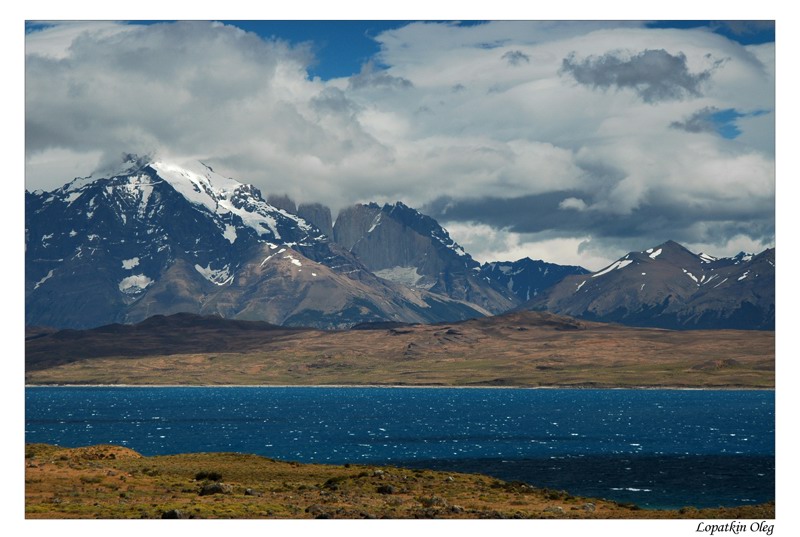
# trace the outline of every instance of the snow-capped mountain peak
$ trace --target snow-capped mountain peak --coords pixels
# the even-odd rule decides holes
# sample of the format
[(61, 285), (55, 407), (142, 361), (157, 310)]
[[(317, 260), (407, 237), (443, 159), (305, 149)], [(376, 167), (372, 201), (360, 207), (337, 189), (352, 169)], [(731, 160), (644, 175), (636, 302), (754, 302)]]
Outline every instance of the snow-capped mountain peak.
[(96, 170), (86, 177), (79, 177), (74, 179), (62, 187), (55, 190), (66, 195), (81, 190), (90, 185), (99, 179), (134, 175), (150, 164), (151, 160), (149, 156), (141, 156), (134, 154), (125, 154), (121, 160), (114, 164), (104, 166)]
[(98, 173), (49, 192), (26, 192), (26, 323), (83, 328), (113, 322), (133, 322), (154, 314), (185, 311), (298, 325), (338, 328), (371, 321), (432, 322), (463, 319), (488, 313), (482, 306), (419, 289), (413, 290), (385, 281), (371, 273), (362, 262), (288, 207), (279, 208), (265, 200), (255, 187), (221, 175), (202, 162), (176, 163), (162, 160), (148, 161), (136, 158), (127, 163), (121, 173)]
[[(157, 176), (169, 183), (171, 187), (193, 205), (202, 207), (226, 220), (238, 218), (243, 225), (255, 231), (258, 236), (280, 242), (286, 242), (286, 238), (282, 236), (282, 230), (288, 226), (304, 235), (299, 242), (307, 245), (311, 242), (324, 239), (318, 231), (301, 217), (273, 206), (264, 200), (259, 190), (252, 185), (243, 183), (215, 172), (212, 167), (199, 161), (182, 164), (156, 161), (149, 164), (150, 168), (156, 172)], [(227, 233), (231, 233), (230, 228), (226, 227)]]
[(757, 255), (741, 253), (731, 258), (719, 258), (706, 254), (696, 254), (672, 240), (661, 245), (630, 253), (591, 275), (568, 277), (548, 290), (546, 295), (531, 301), (531, 307), (594, 320), (604, 320), (636, 325), (675, 328), (769, 328), (774, 326), (774, 248)]
[(482, 315), (486, 310), (445, 297), (419, 293), (391, 285), (370, 273), (358, 259), (333, 243), (324, 233), (290, 210), (270, 204), (255, 187), (221, 175), (201, 162), (183, 163), (138, 159), (129, 160), (121, 173), (104, 173), (82, 178), (51, 192), (26, 193), (26, 322), (57, 326), (83, 327), (122, 321), (134, 321), (156, 313), (187, 311), (327, 327), (342, 327), (358, 322), (389, 319), (410, 322), (435, 321)]
[(160, 177), (167, 181), (171, 186), (188, 200), (193, 203), (204, 206), (213, 212), (217, 211), (219, 207), (219, 201), (230, 197), (244, 184), (214, 172), (212, 168), (200, 162), (179, 166), (175, 164), (160, 161), (156, 161), (149, 164), (157, 173)]
[(742, 251), (730, 258), (736, 264), (742, 263), (744, 262), (748, 262), (752, 260), (755, 254)]

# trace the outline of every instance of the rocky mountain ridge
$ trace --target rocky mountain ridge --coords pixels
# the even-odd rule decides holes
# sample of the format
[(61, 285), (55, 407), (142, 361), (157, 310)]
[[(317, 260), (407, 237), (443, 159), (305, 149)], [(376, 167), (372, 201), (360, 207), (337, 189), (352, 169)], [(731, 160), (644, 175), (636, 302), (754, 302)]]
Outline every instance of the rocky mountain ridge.
[(706, 254), (695, 254), (673, 241), (627, 255), (598, 272), (531, 259), (477, 263), (435, 220), (404, 204), (359, 204), (342, 210), (334, 221), (329, 208), (317, 203), (296, 204), (288, 197), (273, 193), (265, 199), (257, 188), (223, 176), (203, 163), (177, 164), (130, 157), (119, 171), (99, 177), (81, 178), (50, 192), (26, 192), (26, 324), (65, 328), (86, 328), (112, 323), (134, 323), (155, 315), (185, 312), (267, 322), (280, 325), (343, 328), (372, 323), (423, 323), (450, 322), (519, 309), (544, 310), (584, 319), (665, 328), (719, 328), (774, 329), (774, 250), (719, 259)]
[(528, 257), (515, 261), (500, 261), (484, 263), (480, 268), (480, 275), (483, 279), (493, 281), (503, 286), (515, 295), (520, 300), (524, 302), (533, 299), (568, 276), (573, 275), (589, 274), (591, 272), (579, 266), (560, 265), (539, 260), (533, 260)]
[(522, 309), (544, 310), (590, 320), (622, 323), (635, 326), (648, 326), (679, 329), (698, 328), (775, 329), (775, 248), (770, 248), (756, 255), (743, 253), (727, 258), (717, 258), (704, 253), (695, 254), (672, 240), (661, 245), (637, 252), (631, 252), (603, 269), (592, 274), (566, 277), (543, 294), (523, 304)]
[(115, 322), (135, 322), (156, 314), (187, 312), (266, 321), (278, 324), (339, 328), (366, 321), (432, 322), (468, 318), (487, 314), (482, 308), (422, 290), (413, 290), (374, 276), (359, 260), (301, 217), (267, 203), (256, 188), (222, 176), (206, 165), (177, 166), (167, 163), (143, 161), (132, 158), (124, 169), (108, 177), (79, 179), (51, 192), (26, 192), (26, 324), (83, 328)]
[(361, 260), (369, 269), (382, 278), (416, 289), (423, 289), (455, 299), (477, 304), (494, 314), (506, 311), (519, 302), (516, 296), (490, 278), (480, 278), (480, 264), (464, 251), (434, 219), (422, 214), (400, 202), (380, 206), (374, 203), (357, 205), (345, 209), (340, 212), (333, 227), (335, 241)]

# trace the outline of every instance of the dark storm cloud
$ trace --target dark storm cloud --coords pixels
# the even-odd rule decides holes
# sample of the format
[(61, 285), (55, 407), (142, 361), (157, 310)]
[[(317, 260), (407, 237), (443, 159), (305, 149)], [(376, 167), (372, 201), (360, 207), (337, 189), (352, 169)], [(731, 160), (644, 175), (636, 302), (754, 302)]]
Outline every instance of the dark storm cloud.
[(349, 89), (359, 89), (369, 87), (379, 87), (399, 89), (404, 89), (414, 87), (410, 80), (400, 77), (396, 77), (389, 74), (384, 70), (380, 70), (376, 68), (373, 62), (368, 62), (362, 66), (360, 73), (349, 78)]
[(553, 228), (572, 231), (580, 228), (583, 224), (577, 222), (587, 217), (576, 217), (575, 211), (566, 211), (558, 209), (559, 203), (565, 199), (581, 197), (586, 200), (585, 194), (577, 191), (555, 191), (541, 194), (511, 198), (477, 198), (462, 200), (455, 200), (446, 196), (437, 198), (424, 207), (423, 212), (438, 220), (479, 222), (498, 228), (508, 228), (513, 231), (526, 233), (539, 232)]
[(580, 61), (573, 52), (563, 59), (560, 73), (572, 75), (579, 84), (602, 89), (616, 88), (621, 89), (626, 88), (634, 90), (645, 102), (651, 103), (668, 100), (680, 100), (687, 96), (700, 96), (702, 84), (710, 78), (713, 68), (694, 73), (689, 72), (686, 56), (682, 53), (673, 55), (662, 49), (657, 50), (649, 49), (629, 57), (621, 52), (610, 52), (600, 56), (590, 56)]
[(509, 64), (513, 66), (517, 66), (523, 63), (530, 63), (530, 56), (518, 50), (513, 51), (509, 51), (502, 55), (502, 59), (505, 59)]
[(590, 207), (596, 196), (575, 189), (505, 199), (488, 197), (463, 200), (441, 197), (426, 205), (423, 211), (439, 221), (479, 223), (525, 235), (535, 235), (539, 238), (581, 236), (589, 231), (594, 239), (628, 241), (640, 236), (645, 244), (657, 244), (668, 239), (684, 242), (703, 242), (723, 244), (733, 237), (740, 235), (763, 241), (771, 239), (775, 231), (772, 204), (767, 201), (753, 203), (745, 208), (740, 205), (726, 207), (722, 204), (698, 204), (691, 206), (668, 199), (646, 203), (627, 214), (613, 215), (591, 208), (585, 209), (576, 200), (582, 200)]

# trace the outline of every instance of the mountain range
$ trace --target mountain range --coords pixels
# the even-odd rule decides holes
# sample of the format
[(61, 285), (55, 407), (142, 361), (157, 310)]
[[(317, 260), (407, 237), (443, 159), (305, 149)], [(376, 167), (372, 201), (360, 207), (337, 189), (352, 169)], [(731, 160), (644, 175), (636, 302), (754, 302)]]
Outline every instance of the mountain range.
[(696, 255), (672, 240), (640, 252), (631, 252), (602, 270), (591, 274), (565, 277), (541, 296), (535, 297), (522, 305), (522, 309), (545, 310), (589, 320), (623, 323), (627, 325), (678, 329), (693, 328), (718, 329), (775, 329), (775, 248), (770, 248), (757, 255), (741, 253), (734, 257), (718, 258), (702, 253)]
[(320, 203), (296, 204), (288, 197), (272, 194), (265, 199), (257, 188), (223, 176), (204, 164), (178, 165), (130, 156), (121, 170), (98, 177), (79, 178), (52, 192), (26, 192), (25, 231), (26, 324), (62, 328), (89, 328), (112, 323), (136, 323), (152, 316), (184, 312), (235, 319), (265, 321), (276, 325), (342, 329), (365, 323), (424, 323), (451, 322), (521, 309), (544, 310), (592, 320), (671, 328), (774, 328), (774, 248), (758, 254), (719, 259), (703, 254), (696, 255), (671, 241), (642, 252), (632, 252), (599, 272), (528, 259), (479, 264), (436, 221), (405, 204), (359, 204), (343, 209), (334, 220), (329, 209)]

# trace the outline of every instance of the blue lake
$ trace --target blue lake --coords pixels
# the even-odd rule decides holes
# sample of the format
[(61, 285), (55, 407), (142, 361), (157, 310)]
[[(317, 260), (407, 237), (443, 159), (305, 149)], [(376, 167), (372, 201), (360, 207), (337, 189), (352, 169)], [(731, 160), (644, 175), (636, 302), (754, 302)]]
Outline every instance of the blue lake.
[(26, 389), (26, 442), (41, 442), (70, 447), (107, 443), (127, 446), (145, 455), (228, 451), (252, 453), (278, 459), (323, 463), (381, 464), (481, 473), (581, 495), (606, 498), (652, 508), (736, 506), (775, 500), (775, 442), (774, 391), (628, 390), (264, 387), (30, 387)]

